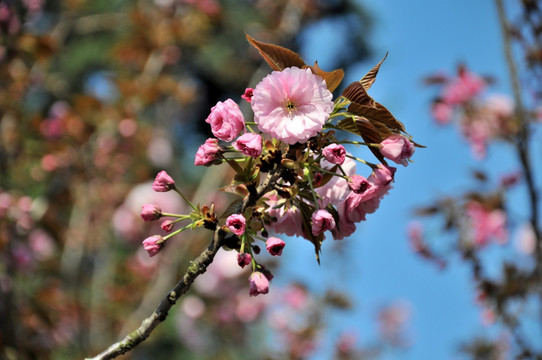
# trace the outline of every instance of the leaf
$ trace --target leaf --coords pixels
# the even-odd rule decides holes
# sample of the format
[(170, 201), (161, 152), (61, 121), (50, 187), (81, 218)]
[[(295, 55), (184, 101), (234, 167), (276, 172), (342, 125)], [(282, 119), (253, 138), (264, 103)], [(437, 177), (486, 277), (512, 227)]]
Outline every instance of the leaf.
[(365, 90), (367, 90), (371, 87), (375, 80), (381, 65), (387, 57), (388, 53), (386, 51), (386, 54), (383, 59), (370, 70), (360, 81), (361, 84)]
[(256, 48), (260, 54), (273, 70), (280, 71), (288, 67), (293, 67), (304, 68), (306, 65), (301, 57), (296, 53), (286, 48), (277, 45), (260, 42), (256, 40), (247, 34), (245, 35), (250, 44)]
[(345, 98), (354, 103), (361, 105), (373, 105), (374, 101), (367, 93), (363, 85), (359, 82), (352, 82), (348, 87), (344, 89), (342, 94)]
[(379, 122), (385, 125), (394, 133), (401, 132), (405, 132), (405, 128), (403, 124), (394, 117), (388, 109), (379, 103), (375, 102), (374, 107), (363, 105), (357, 103), (353, 103), (349, 106), (348, 111), (353, 114), (360, 116), (366, 117), (369, 121), (374, 122)]
[(326, 81), (326, 85), (329, 91), (332, 92), (338, 87), (342, 80), (344, 76), (343, 70), (339, 69), (334, 70), (330, 72), (323, 71), (318, 65), (316, 60), (314, 65), (310, 67), (313, 73), (322, 77)]
[(295, 203), (299, 207), (302, 217), (302, 224), (304, 233), (304, 237), (308, 240), (314, 245), (316, 258), (319, 265), (320, 261), (319, 255), (321, 251), (321, 245), (323, 241), (323, 234), (318, 235), (320, 236), (315, 236), (312, 234), (311, 219), (312, 214), (315, 210), (315, 208), (301, 200)]

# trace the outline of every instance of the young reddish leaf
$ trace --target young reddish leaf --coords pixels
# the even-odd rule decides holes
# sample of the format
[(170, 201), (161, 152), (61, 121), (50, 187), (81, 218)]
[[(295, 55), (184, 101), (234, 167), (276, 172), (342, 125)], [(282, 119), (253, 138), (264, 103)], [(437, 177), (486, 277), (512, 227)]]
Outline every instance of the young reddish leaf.
[(374, 100), (368, 95), (363, 85), (359, 82), (352, 82), (348, 87), (344, 89), (342, 95), (347, 99), (353, 103), (372, 106), (374, 104)]
[(260, 42), (254, 39), (246, 33), (246, 37), (250, 44), (256, 48), (260, 54), (273, 70), (280, 71), (288, 67), (294, 67), (302, 68), (306, 66), (302, 58), (296, 53), (286, 48), (276, 45)]
[(375, 102), (374, 107), (352, 103), (348, 109), (350, 113), (361, 116), (365, 117), (372, 122), (379, 122), (383, 124), (395, 133), (401, 132), (405, 132), (405, 128), (403, 124), (394, 117), (388, 109), (379, 103)]
[(386, 58), (387, 58), (388, 54), (387, 52), (383, 59), (370, 70), (360, 81), (360, 82), (366, 91), (367, 90), (371, 87), (375, 80), (380, 67), (383, 62)]
[(310, 67), (313, 73), (322, 77), (326, 82), (327, 87), (330, 92), (333, 92), (338, 86), (341, 82), (344, 76), (343, 70), (339, 69), (329, 72), (323, 71), (318, 65), (316, 60), (314, 65)]

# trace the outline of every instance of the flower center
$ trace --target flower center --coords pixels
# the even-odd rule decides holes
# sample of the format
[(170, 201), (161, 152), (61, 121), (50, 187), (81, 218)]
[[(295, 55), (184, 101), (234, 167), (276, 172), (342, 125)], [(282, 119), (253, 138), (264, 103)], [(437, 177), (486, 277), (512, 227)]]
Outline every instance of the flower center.
[(296, 109), (295, 103), (293, 101), (289, 100), (288, 100), (286, 104), (286, 108), (289, 113), (291, 113), (295, 111)]

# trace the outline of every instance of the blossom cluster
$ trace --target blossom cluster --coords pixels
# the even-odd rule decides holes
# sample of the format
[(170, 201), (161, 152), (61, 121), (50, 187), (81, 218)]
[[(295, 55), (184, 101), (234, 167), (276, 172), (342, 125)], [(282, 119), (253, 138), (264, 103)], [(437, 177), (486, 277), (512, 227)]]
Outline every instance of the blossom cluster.
[[(236, 173), (230, 185), (224, 188), (240, 197), (222, 218), (215, 216), (214, 205), (196, 207), (176, 188), (173, 180), (164, 170), (158, 174), (153, 185), (155, 191), (177, 191), (193, 208), (192, 214), (182, 215), (165, 213), (155, 205), (145, 204), (140, 215), (146, 222), (168, 217), (162, 224), (162, 229), (170, 234), (165, 236), (155, 235), (144, 240), (143, 245), (151, 256), (158, 254), (170, 237), (188, 228), (204, 227), (213, 230), (220, 229), (228, 234), (228, 247), (238, 251), (237, 261), (240, 267), (250, 266), (252, 270), (249, 280), (251, 296), (268, 293), (272, 274), (254, 258), (261, 251), (258, 242), (263, 242), (269, 254), (280, 256), (286, 243), (269, 233), (303, 237), (313, 242), (318, 260), (321, 245), (327, 234), (338, 240), (350, 236), (356, 229), (356, 225), (378, 209), (381, 200), (392, 187), (396, 168), (388, 165), (386, 159), (407, 167), (417, 145), (405, 131), (403, 124), (396, 120), (387, 109), (373, 100), (366, 92), (373, 83), (381, 63), (377, 64), (361, 81), (350, 85), (334, 101), (332, 92), (339, 84), (343, 76), (342, 71), (324, 72), (317, 66), (306, 66), (298, 55), (284, 48), (258, 42), (249, 37), (250, 41), (275, 70), (265, 77), (253, 88), (248, 88), (240, 98), (249, 103), (253, 113), (252, 119), (245, 115), (234, 98), (220, 101), (212, 108), (206, 120), (214, 137), (207, 139), (195, 153), (195, 166), (210, 166), (228, 163)], [(347, 150), (348, 146), (367, 146), (378, 160), (377, 164), (358, 158)], [(364, 141), (354, 141), (343, 137), (348, 132), (360, 136)], [(357, 163), (369, 168), (367, 176), (358, 174)], [(173, 232), (176, 222), (190, 220), (189, 224)]]
[(476, 74), (461, 66), (456, 77), (440, 76), (429, 77), (428, 82), (442, 86), (439, 96), (432, 102), (432, 116), (438, 124), (444, 125), (456, 120), (459, 124), (462, 134), (471, 145), (472, 151), (476, 158), (481, 159), (485, 157), (489, 141), (496, 139), (509, 139), (519, 131), (514, 117), (515, 108), (514, 101), (507, 96), (496, 94), (484, 96), (490, 80)]

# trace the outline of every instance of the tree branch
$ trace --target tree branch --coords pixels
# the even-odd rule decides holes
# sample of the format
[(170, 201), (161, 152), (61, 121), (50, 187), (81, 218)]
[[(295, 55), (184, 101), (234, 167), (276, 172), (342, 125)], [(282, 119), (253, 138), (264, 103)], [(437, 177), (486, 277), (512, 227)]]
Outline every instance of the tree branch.
[(122, 340), (112, 345), (107, 349), (98, 355), (92, 358), (87, 358), (87, 360), (102, 360), (113, 359), (129, 351), (145, 340), (158, 325), (160, 323), (165, 320), (170, 309), (183, 294), (187, 292), (191, 285), (197, 277), (205, 272), (207, 268), (212, 262), (216, 254), (222, 245), (224, 241), (226, 233), (218, 227), (214, 232), (213, 239), (206, 250), (203, 251), (195, 260), (191, 262), (182, 279), (176, 285), (163, 299), (151, 316), (145, 319), (137, 329), (129, 334)]

